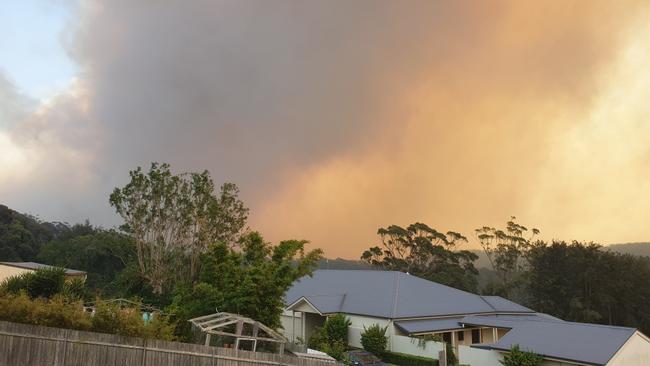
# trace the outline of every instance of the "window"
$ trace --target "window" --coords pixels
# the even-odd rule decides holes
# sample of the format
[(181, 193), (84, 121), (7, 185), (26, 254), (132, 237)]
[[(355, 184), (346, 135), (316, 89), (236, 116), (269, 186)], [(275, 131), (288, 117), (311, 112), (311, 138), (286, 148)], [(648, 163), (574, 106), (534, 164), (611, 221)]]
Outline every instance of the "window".
[(458, 341), (462, 342), (463, 340), (464, 342), (464, 331), (460, 331), (459, 333), (458, 331)]
[(451, 343), (451, 333), (449, 332), (447, 332), (442, 334), (443, 340), (443, 341), (447, 343)]
[(472, 332), (472, 344), (479, 343), (481, 342), (480, 335), (480, 329), (473, 329)]

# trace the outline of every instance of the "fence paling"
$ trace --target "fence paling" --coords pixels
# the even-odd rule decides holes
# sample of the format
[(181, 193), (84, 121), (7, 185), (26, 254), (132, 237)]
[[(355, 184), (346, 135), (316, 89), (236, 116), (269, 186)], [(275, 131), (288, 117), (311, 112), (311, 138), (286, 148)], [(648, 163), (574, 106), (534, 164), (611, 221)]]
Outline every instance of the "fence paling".
[[(172, 358), (183, 357), (203, 363), (202, 359), (210, 363), (205, 365), (233, 365), (316, 366), (333, 366), (335, 363), (318, 360), (307, 360), (287, 356), (283, 357), (271, 354), (225, 349), (207, 346), (153, 340), (147, 341), (141, 339), (81, 331), (76, 331), (6, 322), (0, 322), (0, 349), (10, 353), (3, 356), (16, 363), (28, 365), (35, 364), (37, 357), (52, 357), (50, 364), (60, 366), (76, 365), (75, 360), (85, 356), (84, 365), (93, 366), (104, 366), (99, 360), (107, 358), (116, 359), (126, 358), (124, 366), (140, 366), (147, 365), (148, 360), (156, 360), (156, 366), (166, 366), (177, 365)], [(140, 351), (134, 354), (117, 353), (118, 349)], [(17, 339), (23, 339), (23, 342), (13, 343)], [(90, 358), (97, 361), (92, 364)], [(62, 353), (61, 360), (58, 352)]]

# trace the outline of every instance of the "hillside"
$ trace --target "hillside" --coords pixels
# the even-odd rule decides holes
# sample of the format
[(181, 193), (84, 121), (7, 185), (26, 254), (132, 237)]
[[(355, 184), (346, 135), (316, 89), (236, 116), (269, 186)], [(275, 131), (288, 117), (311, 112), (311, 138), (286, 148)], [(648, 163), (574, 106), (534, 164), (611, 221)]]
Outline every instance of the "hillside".
[(612, 251), (625, 254), (629, 254), (641, 256), (646, 256), (650, 257), (650, 242), (635, 242), (637, 243), (632, 243), (614, 244), (606, 246), (604, 248)]
[(34, 260), (42, 245), (53, 239), (57, 238), (65, 232), (69, 231), (69, 227), (65, 224), (55, 222), (53, 223), (40, 221), (36, 218), (29, 215), (23, 214), (11, 209), (4, 205), (0, 204), (0, 261), (30, 261)]

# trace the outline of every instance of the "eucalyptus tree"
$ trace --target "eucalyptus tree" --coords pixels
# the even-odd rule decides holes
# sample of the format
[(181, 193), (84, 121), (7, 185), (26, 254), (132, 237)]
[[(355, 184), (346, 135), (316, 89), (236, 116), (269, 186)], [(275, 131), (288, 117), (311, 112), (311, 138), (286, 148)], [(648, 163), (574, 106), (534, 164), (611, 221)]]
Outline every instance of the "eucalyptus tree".
[(450, 231), (443, 233), (422, 223), (414, 223), (405, 228), (395, 225), (379, 229), (378, 234), (381, 240), (382, 247), (376, 246), (370, 248), (362, 254), (361, 259), (373, 266), (384, 269), (406, 272), (434, 281), (465, 290), (476, 291), (477, 283), (476, 277), (478, 272), (472, 263), (477, 259), (477, 255), (467, 250), (459, 250), (460, 243), (467, 242), (467, 238), (458, 232)]
[(219, 194), (215, 194), (215, 186), (209, 172), (173, 174), (168, 164), (152, 163), (148, 172), (144, 172), (140, 167), (130, 172), (130, 182), (121, 188), (116, 188), (110, 196), (110, 202), (125, 222), (122, 228), (133, 237), (136, 247), (140, 275), (152, 286), (154, 293), (161, 294), (165, 284), (174, 280), (194, 280), (198, 272), (199, 256), (207, 250), (209, 243), (224, 242), (229, 245), (234, 245), (245, 231), (248, 210), (237, 196), (239, 192), (235, 184), (229, 183), (222, 185)]
[(516, 217), (512, 216), (506, 224), (505, 230), (485, 226), (475, 230), (475, 234), (490, 263), (492, 268), (497, 274), (500, 283), (496, 284), (491, 284), (492, 289), (490, 291), (507, 297), (511, 297), (523, 283), (523, 274), (526, 270), (527, 264), (527, 256), (530, 250), (535, 245), (533, 238), (539, 234), (539, 230), (535, 228), (529, 229), (522, 225), (515, 222)]

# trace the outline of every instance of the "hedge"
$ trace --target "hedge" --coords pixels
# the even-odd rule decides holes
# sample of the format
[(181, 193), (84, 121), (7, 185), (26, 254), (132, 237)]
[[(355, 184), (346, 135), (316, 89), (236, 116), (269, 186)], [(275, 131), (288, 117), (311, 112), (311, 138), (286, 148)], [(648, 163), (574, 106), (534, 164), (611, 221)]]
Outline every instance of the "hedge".
[(381, 355), (381, 357), (384, 362), (394, 364), (400, 366), (438, 366), (439, 362), (435, 359), (424, 357), (394, 352), (385, 351)]

